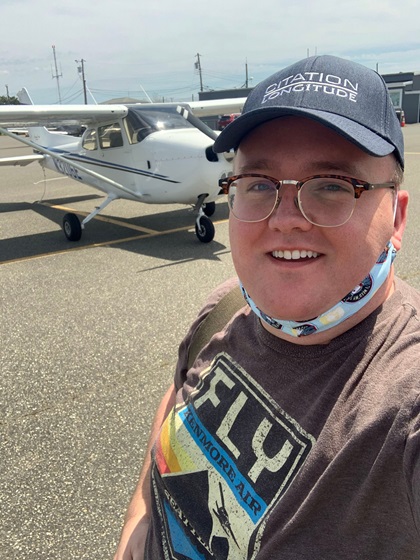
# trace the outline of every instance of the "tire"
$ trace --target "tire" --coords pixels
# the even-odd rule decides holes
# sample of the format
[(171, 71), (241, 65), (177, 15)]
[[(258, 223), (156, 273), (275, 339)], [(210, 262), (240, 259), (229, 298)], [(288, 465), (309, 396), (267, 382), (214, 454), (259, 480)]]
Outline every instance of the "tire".
[(205, 215), (209, 217), (213, 215), (214, 214), (216, 209), (216, 205), (215, 202), (210, 202), (203, 205), (203, 211)]
[(208, 243), (212, 241), (214, 237), (215, 233), (215, 229), (213, 223), (209, 218), (205, 216), (201, 216), (199, 221), (200, 225), (199, 228), (196, 222), (195, 231), (197, 236), (200, 241), (204, 243)]
[(70, 241), (80, 241), (82, 234), (82, 229), (81, 224), (79, 218), (75, 214), (71, 213), (66, 213), (63, 218), (63, 231), (66, 237)]

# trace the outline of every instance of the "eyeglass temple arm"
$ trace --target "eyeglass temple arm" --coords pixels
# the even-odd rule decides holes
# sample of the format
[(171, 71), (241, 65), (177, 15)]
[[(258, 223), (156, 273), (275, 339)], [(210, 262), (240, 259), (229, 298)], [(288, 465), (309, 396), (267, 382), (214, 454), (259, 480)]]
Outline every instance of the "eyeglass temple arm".
[(356, 199), (360, 198), (361, 194), (365, 191), (374, 190), (384, 188), (391, 188), (395, 189), (396, 187), (395, 183), (391, 182), (387, 182), (389, 183), (384, 183), (372, 184), (368, 183), (360, 184), (354, 184), (355, 196)]

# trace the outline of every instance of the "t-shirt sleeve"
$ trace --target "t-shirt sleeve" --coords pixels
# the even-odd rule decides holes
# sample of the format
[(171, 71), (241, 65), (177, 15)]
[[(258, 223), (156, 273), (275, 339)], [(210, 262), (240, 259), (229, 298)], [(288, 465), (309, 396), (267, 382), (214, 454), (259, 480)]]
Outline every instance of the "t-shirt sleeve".
[(185, 337), (181, 343), (178, 350), (178, 359), (174, 378), (175, 388), (177, 392), (180, 389), (185, 381), (188, 369), (188, 358), (190, 349), (194, 334), (210, 312), (221, 299), (238, 284), (238, 278), (231, 278), (217, 287), (209, 296), (204, 305), (199, 312), (196, 319), (192, 324)]

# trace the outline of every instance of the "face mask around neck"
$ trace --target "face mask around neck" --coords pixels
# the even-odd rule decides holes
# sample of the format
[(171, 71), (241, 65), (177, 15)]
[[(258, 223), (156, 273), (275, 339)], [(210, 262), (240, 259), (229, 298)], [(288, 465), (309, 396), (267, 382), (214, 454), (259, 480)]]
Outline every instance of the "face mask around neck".
[(368, 303), (387, 278), (396, 255), (396, 250), (390, 240), (369, 273), (354, 289), (335, 305), (327, 311), (315, 318), (307, 321), (297, 322), (270, 317), (257, 307), (251, 297), (240, 282), (241, 289), (245, 299), (251, 308), (258, 317), (269, 325), (291, 336), (296, 337), (306, 336), (328, 330), (338, 325), (356, 313)]

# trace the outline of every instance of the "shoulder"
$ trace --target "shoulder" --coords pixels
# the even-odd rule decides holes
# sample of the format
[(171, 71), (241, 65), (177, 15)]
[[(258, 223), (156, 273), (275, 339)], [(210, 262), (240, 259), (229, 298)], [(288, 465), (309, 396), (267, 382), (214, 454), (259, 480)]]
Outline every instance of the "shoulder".
[(420, 350), (420, 292), (416, 289), (400, 278), (395, 278), (395, 292), (388, 301), (390, 308), (390, 315), (389, 320), (393, 325), (392, 331), (407, 335), (410, 333), (412, 338), (410, 346), (414, 344)]
[(239, 281), (237, 277), (232, 277), (221, 284), (214, 289), (209, 295), (203, 307), (202, 311), (206, 310), (208, 312), (226, 295), (239, 286)]
[(401, 294), (401, 304), (409, 306), (412, 308), (414, 314), (418, 317), (420, 310), (420, 292), (415, 288), (397, 276), (395, 279), (395, 290)]
[(221, 284), (214, 290), (209, 295), (180, 345), (178, 359), (175, 381), (177, 388), (182, 383), (191, 364), (191, 358), (194, 358), (204, 346), (206, 346), (214, 334), (223, 331), (232, 318), (240, 308), (246, 306), (240, 291), (238, 278), (234, 277), (229, 279)]
[(411, 332), (412, 338), (410, 345), (419, 345), (420, 341), (420, 292), (416, 289), (400, 278), (394, 277), (394, 290), (390, 295), (367, 319), (365, 327), (369, 330), (373, 329), (375, 334), (376, 332), (389, 337), (394, 337), (396, 342), (402, 333), (406, 335)]
[(420, 291), (398, 276), (395, 276), (395, 287), (408, 297), (415, 299), (419, 302), (420, 300)]

